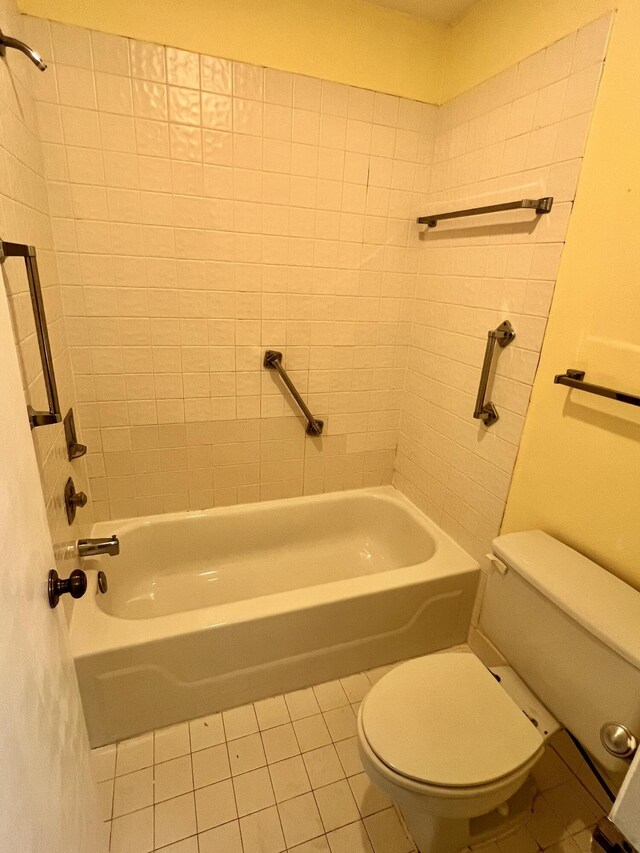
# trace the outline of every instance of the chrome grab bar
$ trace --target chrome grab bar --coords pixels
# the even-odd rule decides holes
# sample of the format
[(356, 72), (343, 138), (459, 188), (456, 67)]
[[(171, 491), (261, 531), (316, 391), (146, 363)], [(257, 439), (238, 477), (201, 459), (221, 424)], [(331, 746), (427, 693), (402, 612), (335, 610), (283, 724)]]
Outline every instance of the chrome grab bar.
[(314, 417), (297, 390), (286, 372), (282, 366), (282, 353), (278, 351), (266, 350), (264, 357), (263, 366), (266, 368), (276, 370), (283, 381), (291, 393), (294, 399), (308, 421), (306, 431), (308, 435), (318, 436), (322, 434), (324, 423), (323, 421)]
[(0, 239), (0, 265), (9, 257), (24, 257), (25, 264), (35, 323), (36, 332), (42, 364), (44, 380), (49, 407), (49, 411), (36, 411), (31, 405), (27, 406), (31, 428), (58, 423), (62, 420), (54, 370), (53, 359), (48, 333), (46, 318), (37, 262), (35, 246), (7, 242)]
[(510, 322), (506, 320), (494, 330), (488, 332), (487, 341), (473, 417), (482, 420), (485, 426), (490, 426), (499, 419), (499, 415), (493, 403), (485, 400), (494, 351), (496, 342), (503, 349), (515, 339), (515, 332)]
[(636, 406), (640, 406), (640, 396), (629, 394), (606, 387), (584, 382), (585, 372), (583, 371), (568, 369), (565, 374), (559, 374), (554, 377), (554, 383), (563, 385), (597, 395), (605, 397)]
[(553, 204), (553, 197), (544, 197), (537, 199), (521, 199), (516, 201), (454, 211), (423, 216), (416, 220), (418, 224), (425, 224), (431, 228), (436, 226), (439, 220), (443, 220), (491, 213), (517, 209), (535, 209), (536, 214), (540, 215), (545, 214), (550, 212)]

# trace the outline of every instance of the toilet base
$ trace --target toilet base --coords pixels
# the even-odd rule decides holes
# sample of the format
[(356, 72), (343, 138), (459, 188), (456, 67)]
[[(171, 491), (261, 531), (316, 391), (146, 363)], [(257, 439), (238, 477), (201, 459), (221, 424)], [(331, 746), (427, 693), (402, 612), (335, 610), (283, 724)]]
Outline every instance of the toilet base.
[(531, 813), (536, 786), (530, 775), (523, 785), (501, 806), (488, 813), (477, 817), (449, 819), (413, 810), (406, 811), (400, 808), (405, 823), (420, 853), (458, 853), (464, 848), (506, 836), (513, 832), (526, 822)]

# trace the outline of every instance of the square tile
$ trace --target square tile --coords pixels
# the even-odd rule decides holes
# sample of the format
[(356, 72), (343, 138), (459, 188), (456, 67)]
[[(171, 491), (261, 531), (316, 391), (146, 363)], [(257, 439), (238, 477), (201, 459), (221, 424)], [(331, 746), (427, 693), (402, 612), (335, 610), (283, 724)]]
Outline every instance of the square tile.
[(331, 853), (373, 853), (373, 851), (364, 824), (359, 821), (328, 833), (328, 837)]
[(302, 753), (331, 743), (331, 737), (329, 731), (322, 715), (320, 714), (314, 716), (308, 717), (293, 722), (295, 733)]
[(111, 850), (120, 853), (150, 853), (154, 848), (154, 810), (152, 806), (112, 820), (111, 839)]
[(193, 753), (191, 757), (194, 783), (195, 788), (204, 787), (221, 781), (230, 778), (231, 773), (226, 744), (224, 743)]
[(340, 707), (349, 703), (349, 700), (340, 682), (336, 680), (314, 686), (313, 689), (316, 699), (321, 710), (325, 711)]
[(153, 804), (153, 768), (149, 767), (116, 778), (114, 787), (113, 810), (114, 818), (138, 810)]
[(354, 775), (362, 771), (363, 769), (358, 750), (358, 741), (357, 737), (352, 737), (338, 742), (334, 745), (346, 776)]
[(260, 734), (254, 734), (232, 740), (228, 745), (228, 749), (229, 759), (232, 775), (239, 775), (263, 766), (267, 763)]
[(196, 833), (196, 817), (194, 797), (193, 793), (189, 793), (160, 803), (155, 806), (155, 841), (156, 847), (161, 847), (187, 837)]
[(289, 692), (284, 696), (291, 719), (296, 720), (315, 715), (321, 711), (312, 688)]
[(536, 853), (539, 849), (538, 845), (529, 832), (526, 827), (521, 827), (515, 832), (496, 842), (498, 849), (501, 853)]
[(94, 779), (98, 783), (113, 778), (115, 774), (116, 758), (116, 744), (105, 746), (91, 750), (90, 757), (91, 767)]
[(258, 723), (253, 705), (246, 705), (223, 712), (223, 721), (227, 740), (230, 740), (258, 732)]
[(155, 749), (155, 762), (159, 763), (190, 753), (189, 723), (182, 723), (180, 724), (155, 731), (154, 735)]
[(300, 748), (292, 725), (291, 723), (267, 730), (262, 733), (262, 739), (268, 763), (273, 763), (293, 756), (300, 753)]
[(315, 788), (330, 784), (344, 778), (345, 774), (334, 745), (327, 745), (318, 749), (309, 751), (303, 755), (305, 765), (312, 787)]
[(392, 807), (393, 804), (386, 794), (373, 784), (365, 772), (350, 777), (348, 781), (360, 813), (364, 817), (370, 815), (387, 808)]
[(191, 759), (189, 754), (154, 766), (154, 799), (156, 803), (182, 795), (193, 790), (193, 779)]
[(198, 835), (199, 849), (199, 853), (239, 853), (243, 853), (239, 822), (238, 819), (214, 828)]
[(305, 794), (299, 797), (284, 801), (278, 805), (278, 809), (287, 846), (290, 847), (324, 834), (323, 826), (313, 794)]
[(283, 696), (278, 696), (254, 703), (254, 706), (260, 730), (265, 730), (288, 723), (290, 719), (288, 710)]
[(375, 814), (364, 819), (365, 826), (375, 853), (410, 853), (414, 848), (413, 842), (408, 838), (393, 808)]
[(120, 742), (117, 746), (116, 769), (116, 775), (121, 775), (144, 768), (153, 764), (154, 757), (153, 746), (153, 733), (149, 733)]
[(235, 794), (239, 816), (243, 816), (276, 804), (268, 771), (265, 767), (233, 778), (233, 787)]
[(311, 791), (311, 786), (301, 756), (296, 756), (268, 766), (276, 801), (277, 803)]
[(365, 673), (360, 673), (340, 679), (342, 687), (348, 698), (350, 703), (361, 701), (364, 697), (371, 687), (368, 677)]
[(333, 741), (338, 741), (355, 736), (357, 733), (357, 720), (356, 716), (350, 704), (342, 707), (331, 710), (325, 712), (323, 716)]
[(233, 787), (230, 780), (226, 780), (195, 791), (195, 798), (197, 822), (199, 832), (224, 824), (237, 818), (237, 811)]
[(326, 836), (320, 836), (300, 845), (288, 848), (289, 853), (332, 853)]
[(241, 818), (240, 825), (244, 853), (280, 853), (286, 849), (278, 812), (275, 806)]
[(114, 781), (110, 779), (97, 784), (99, 816), (101, 821), (109, 821), (112, 816)]
[(360, 816), (358, 809), (349, 785), (345, 779), (315, 790), (314, 793), (318, 806), (323, 824), (327, 832), (358, 820)]
[(221, 713), (208, 716), (196, 719), (189, 722), (191, 750), (193, 752), (223, 743), (225, 740), (225, 736)]

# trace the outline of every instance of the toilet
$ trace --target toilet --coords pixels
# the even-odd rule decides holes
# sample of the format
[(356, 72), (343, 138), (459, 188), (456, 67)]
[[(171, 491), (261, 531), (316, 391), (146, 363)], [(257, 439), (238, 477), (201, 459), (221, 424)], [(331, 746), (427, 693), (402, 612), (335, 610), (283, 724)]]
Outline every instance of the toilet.
[(526, 531), (497, 537), (493, 543), (493, 568), (488, 577), (479, 621), (478, 634), (499, 664), (488, 669), (475, 654), (464, 652), (436, 653), (402, 663), (383, 676), (363, 700), (358, 717), (358, 748), (367, 775), (398, 807), (420, 853), (457, 853), (463, 848), (510, 832), (528, 817), (536, 790), (530, 773), (543, 754), (546, 740), (561, 727), (567, 727), (611, 780), (621, 780), (628, 767), (629, 756), (609, 752), (601, 738), (601, 730), (613, 722), (640, 736), (640, 593), (572, 549), (540, 531)]

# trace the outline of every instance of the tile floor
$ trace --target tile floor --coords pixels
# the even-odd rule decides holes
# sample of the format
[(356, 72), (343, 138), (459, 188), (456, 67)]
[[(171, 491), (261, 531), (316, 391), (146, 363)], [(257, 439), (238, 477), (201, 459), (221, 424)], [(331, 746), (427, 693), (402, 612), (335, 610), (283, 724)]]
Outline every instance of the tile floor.
[[(356, 718), (359, 703), (369, 689), (390, 667), (380, 668), (156, 731), (94, 750), (92, 758), (99, 789), (104, 831), (112, 853), (276, 853), (411, 853), (416, 849), (388, 798), (370, 784), (357, 755)], [(539, 792), (530, 821), (518, 833), (482, 847), (483, 853), (576, 853), (588, 851), (592, 825), (605, 813), (553, 749), (548, 749), (535, 772)]]

